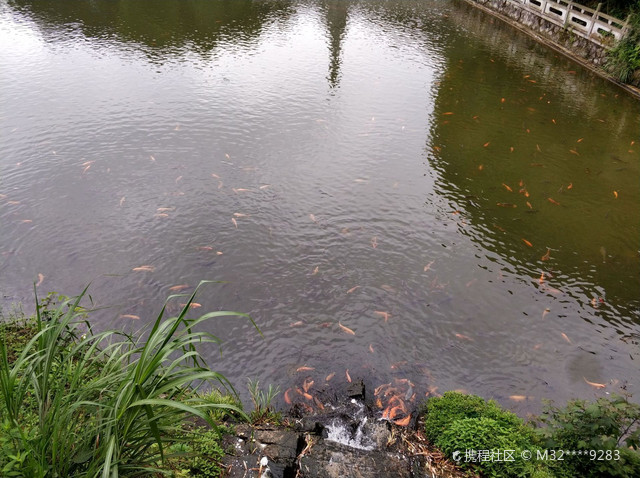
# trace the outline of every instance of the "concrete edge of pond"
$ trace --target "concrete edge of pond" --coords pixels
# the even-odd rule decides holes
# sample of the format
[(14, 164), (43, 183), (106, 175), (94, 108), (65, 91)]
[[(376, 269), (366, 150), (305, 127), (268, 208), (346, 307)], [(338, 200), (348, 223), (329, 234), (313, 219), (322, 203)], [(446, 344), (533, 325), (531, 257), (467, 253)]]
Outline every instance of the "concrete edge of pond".
[(538, 42), (558, 52), (603, 78), (618, 86), (638, 99), (640, 99), (640, 88), (619, 81), (591, 61), (579, 55), (555, 41), (551, 38), (540, 33), (520, 22), (507, 16), (496, 9), (488, 7), (473, 0), (462, 0), (466, 3), (487, 13), (522, 32), (526, 34)]

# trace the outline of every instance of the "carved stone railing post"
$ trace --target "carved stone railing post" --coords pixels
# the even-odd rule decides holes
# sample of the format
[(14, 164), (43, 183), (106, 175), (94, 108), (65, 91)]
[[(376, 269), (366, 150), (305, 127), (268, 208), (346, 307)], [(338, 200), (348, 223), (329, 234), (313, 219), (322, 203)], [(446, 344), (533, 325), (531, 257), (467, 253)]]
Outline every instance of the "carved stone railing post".
[(589, 29), (587, 33), (587, 37), (591, 39), (592, 32), (596, 22), (598, 20), (598, 16), (602, 3), (598, 3), (597, 7), (594, 14), (592, 18), (592, 21)]

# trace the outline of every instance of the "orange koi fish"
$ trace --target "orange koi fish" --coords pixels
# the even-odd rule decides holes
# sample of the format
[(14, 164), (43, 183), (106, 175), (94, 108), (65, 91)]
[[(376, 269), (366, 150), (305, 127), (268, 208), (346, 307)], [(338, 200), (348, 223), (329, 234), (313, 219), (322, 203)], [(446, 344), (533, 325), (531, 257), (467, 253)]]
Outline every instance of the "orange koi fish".
[(605, 388), (606, 386), (605, 384), (592, 382), (588, 381), (585, 377), (583, 377), (584, 381), (588, 384), (596, 388), (601, 389)]
[(384, 319), (385, 323), (387, 322), (389, 317), (389, 313), (384, 311), (374, 311), (375, 314), (378, 315), (382, 316)]
[(190, 287), (188, 284), (179, 284), (181, 285), (176, 285), (169, 288), (170, 291), (180, 291), (186, 289)]
[(134, 320), (139, 320), (140, 318), (139, 316), (131, 314), (124, 314), (119, 316), (121, 317), (119, 318), (126, 318)]
[(351, 329), (343, 325), (339, 322), (339, 327), (346, 333), (351, 335), (355, 335), (355, 332)]

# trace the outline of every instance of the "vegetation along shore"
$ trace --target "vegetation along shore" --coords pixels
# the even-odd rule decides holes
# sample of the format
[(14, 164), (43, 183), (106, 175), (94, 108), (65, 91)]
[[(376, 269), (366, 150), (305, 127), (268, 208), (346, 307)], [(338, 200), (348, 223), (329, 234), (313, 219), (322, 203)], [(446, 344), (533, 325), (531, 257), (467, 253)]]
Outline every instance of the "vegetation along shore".
[[(15, 312), (3, 314), (0, 330), (0, 473), (6, 477), (60, 477), (171, 476), (178, 477), (257, 476), (345, 476), (327, 465), (339, 450), (344, 462), (358, 470), (359, 476), (423, 476), (561, 477), (640, 476), (640, 407), (627, 397), (614, 395), (591, 402), (575, 400), (560, 408), (548, 402), (542, 414), (525, 421), (493, 401), (453, 391), (429, 399), (422, 404), (416, 426), (398, 426), (393, 415), (377, 416), (366, 405), (364, 390), (347, 392), (343, 399), (356, 404), (346, 408), (338, 403), (323, 403), (321, 409), (333, 411), (307, 416), (298, 408), (282, 412), (274, 410), (271, 402), (279, 392), (277, 385), (262, 389), (257, 381), (249, 384), (253, 410), (245, 410), (230, 382), (207, 366), (197, 350), (204, 345), (220, 343), (214, 335), (199, 331), (199, 325), (212, 318), (226, 316), (252, 321), (246, 314), (225, 311), (209, 312), (197, 318), (188, 318), (197, 288), (176, 316), (168, 318), (164, 304), (150, 330), (136, 336), (114, 331), (93, 332), (90, 320), (91, 311), (82, 306), (85, 292), (72, 299), (52, 294), (37, 304), (34, 317)], [(336, 411), (361, 418), (356, 427), (360, 435), (346, 440), (331, 434), (336, 432)], [(378, 458), (391, 451), (414, 464), (403, 473), (404, 462)], [(414, 475), (416, 466), (422, 467), (424, 474)], [(305, 392), (314, 386), (308, 382)]]

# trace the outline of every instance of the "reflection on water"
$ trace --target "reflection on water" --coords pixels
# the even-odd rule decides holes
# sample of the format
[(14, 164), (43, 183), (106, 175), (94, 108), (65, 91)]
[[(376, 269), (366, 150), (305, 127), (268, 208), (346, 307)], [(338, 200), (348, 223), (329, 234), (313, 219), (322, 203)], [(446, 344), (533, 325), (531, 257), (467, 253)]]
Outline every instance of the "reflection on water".
[[(263, 340), (248, 322), (226, 320), (212, 324), (212, 330), (225, 341), (223, 358), (214, 349), (203, 353), (242, 390), (246, 377), (288, 386), (363, 378), (370, 390), (383, 383), (409, 379), (417, 397), (458, 387), (497, 399), (523, 412), (536, 409), (541, 398), (587, 397), (621, 389), (636, 392), (640, 315), (639, 238), (638, 103), (616, 87), (479, 12), (457, 3), (405, 1), (166, 1), (150, 3), (124, 0), (116, 2), (9, 2), (0, 9), (0, 59), (1, 114), (0, 241), (0, 285), (6, 301), (31, 301), (29, 284), (42, 275), (38, 289), (77, 293), (88, 283), (96, 304), (109, 307), (95, 314), (101, 326), (135, 328), (152, 319), (169, 293), (191, 291), (202, 278), (227, 281), (204, 289), (195, 312), (222, 308), (250, 312), (264, 333)], [(587, 381), (608, 384), (605, 390), (595, 390)], [(181, 299), (169, 303), (176, 312)]]

